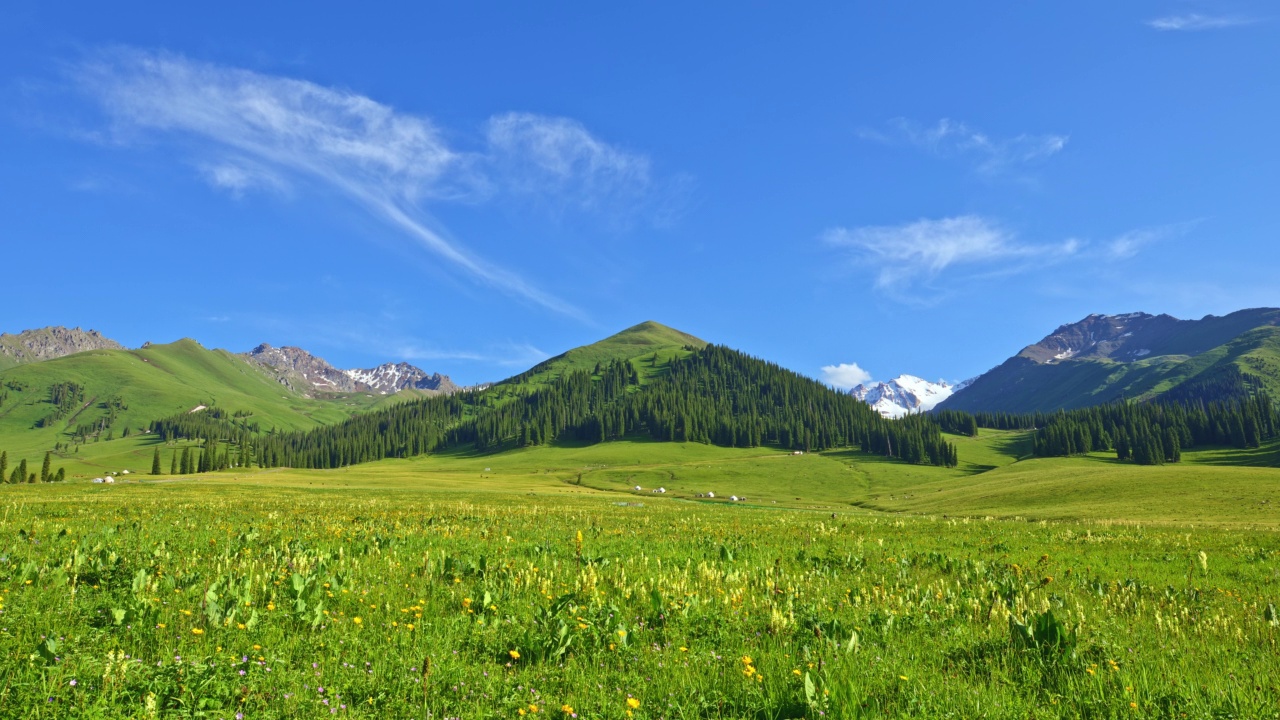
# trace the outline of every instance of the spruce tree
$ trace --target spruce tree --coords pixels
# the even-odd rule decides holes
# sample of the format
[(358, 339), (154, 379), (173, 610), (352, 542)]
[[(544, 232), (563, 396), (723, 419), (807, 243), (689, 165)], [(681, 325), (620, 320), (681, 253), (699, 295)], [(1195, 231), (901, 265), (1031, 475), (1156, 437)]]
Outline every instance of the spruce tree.
[(40, 483), (46, 483), (50, 481), (51, 471), (51, 451), (47, 451), (43, 461), (40, 476)]
[(156, 476), (162, 474), (161, 469), (161, 462), (159, 449), (157, 446), (154, 450), (151, 471), (151, 475)]
[(0, 451), (0, 482), (7, 482), (8, 478), (7, 474), (8, 464), (8, 458), (7, 451)]
[(176, 449), (175, 449), (171, 456), (170, 472), (168, 473), (171, 475), (178, 475), (178, 453)]

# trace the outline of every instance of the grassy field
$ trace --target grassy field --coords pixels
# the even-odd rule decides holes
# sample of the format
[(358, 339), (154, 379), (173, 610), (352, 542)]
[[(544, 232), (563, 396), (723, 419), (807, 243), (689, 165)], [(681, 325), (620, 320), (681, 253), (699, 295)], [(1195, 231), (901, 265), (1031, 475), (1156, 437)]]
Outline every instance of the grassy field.
[[(905, 465), (849, 451), (814, 454), (649, 442), (531, 448), (493, 455), (458, 452), (323, 471), (232, 471), (171, 478), (134, 475), (114, 487), (83, 482), (0, 487), (0, 534), (10, 540), (0, 559), (0, 704), (12, 717), (381, 717), (820, 718), (891, 717), (1089, 718), (1280, 717), (1280, 620), (1280, 549), (1277, 469), (1234, 466), (1229, 450), (1192, 451), (1182, 466), (1134, 467), (1102, 458), (1028, 459), (1026, 433), (984, 431), (979, 438), (959, 438), (963, 463), (952, 469)], [(149, 463), (149, 440), (132, 438), (85, 446), (115, 461), (122, 446)]]
[[(861, 717), (1048, 718), (1280, 717), (1280, 630), (1269, 607), (1280, 600), (1280, 542), (1269, 531), (885, 516), (862, 509), (805, 511), (610, 492), (574, 484), (553, 453), (530, 452), (501, 465), (498, 458), (452, 457), (325, 473), (224, 474), (110, 486), (75, 483), (4, 487), (0, 532), (9, 541), (0, 561), (0, 713), (8, 717), (312, 717), (849, 718)], [(848, 460), (682, 447), (665, 460), (697, 488), (696, 466), (725, 469), (711, 477), (734, 483), (734, 469), (782, 464), (839, 479)], [(652, 448), (622, 445), (605, 452), (565, 449), (566, 464), (640, 467), (655, 459)]]

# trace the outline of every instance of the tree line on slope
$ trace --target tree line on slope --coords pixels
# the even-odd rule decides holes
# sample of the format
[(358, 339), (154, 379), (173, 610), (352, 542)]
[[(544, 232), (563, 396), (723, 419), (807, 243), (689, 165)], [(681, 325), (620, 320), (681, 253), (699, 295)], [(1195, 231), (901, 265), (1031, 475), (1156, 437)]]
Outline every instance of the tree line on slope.
[(65, 468), (58, 468), (55, 472), (52, 468), (52, 452), (46, 452), (39, 474), (31, 472), (26, 458), (19, 460), (10, 473), (9, 464), (10, 460), (7, 451), (0, 451), (0, 483), (13, 484), (44, 482), (60, 482), (66, 480)]
[(305, 431), (259, 435), (217, 416), (176, 416), (153, 422), (153, 430), (163, 439), (192, 438), (236, 443), (247, 461), (263, 467), (332, 468), (387, 458), (405, 457), (458, 448), (494, 451), (507, 447), (542, 445), (560, 440), (596, 443), (642, 434), (663, 441), (697, 442), (729, 447), (770, 446), (799, 451), (851, 447), (913, 463), (954, 466), (958, 460), (955, 447), (943, 438), (938, 424), (924, 415), (888, 421), (862, 402), (781, 367), (724, 347), (708, 346), (671, 360), (666, 372), (643, 385), (632, 361), (621, 360), (598, 364), (592, 371), (570, 371), (537, 388), (509, 381), (498, 386), (500, 393), (481, 391), (426, 398), (355, 416), (338, 424)]
[(1208, 445), (1225, 446), (1239, 449), (1258, 448), (1264, 441), (1276, 438), (1280, 432), (1280, 413), (1267, 395), (1260, 393), (1246, 399), (1188, 404), (1178, 403), (1116, 403), (1055, 414), (1037, 430), (1033, 442), (1033, 452), (1039, 456), (1067, 456), (1099, 451), (1115, 450), (1118, 459), (1148, 465), (1180, 461), (1182, 449)]

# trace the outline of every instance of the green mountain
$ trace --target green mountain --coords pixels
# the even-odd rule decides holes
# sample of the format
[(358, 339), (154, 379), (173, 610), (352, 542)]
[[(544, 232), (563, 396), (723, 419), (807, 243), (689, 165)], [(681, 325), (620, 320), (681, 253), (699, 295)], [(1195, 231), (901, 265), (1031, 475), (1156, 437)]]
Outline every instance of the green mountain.
[(595, 370), (596, 365), (615, 361), (633, 361), (643, 381), (660, 374), (672, 358), (688, 356), (693, 350), (705, 347), (707, 343), (699, 338), (653, 321), (645, 321), (597, 342), (573, 349), (544, 361), (522, 373), (499, 383), (497, 387), (535, 387), (544, 385), (565, 374), (575, 371)]
[(377, 395), (353, 394), (320, 400), (305, 397), (278, 383), (272, 374), (227, 351), (206, 349), (191, 339), (136, 350), (98, 349), (39, 362), (25, 363), (0, 371), (0, 448), (15, 456), (35, 457), (58, 444), (80, 445), (138, 435), (154, 421), (164, 417), (216, 407), (262, 429), (301, 430), (344, 420), (355, 412), (386, 401)]
[(971, 382), (938, 406), (940, 410), (1028, 413), (1085, 407), (1125, 399), (1226, 399), (1247, 394), (1253, 389), (1263, 389), (1276, 398), (1280, 393), (1280, 308), (1245, 309), (1222, 317), (1208, 316), (1199, 320), (1180, 320), (1167, 315), (1136, 313), (1121, 315), (1092, 315), (1076, 323), (1061, 326), (1051, 334)]

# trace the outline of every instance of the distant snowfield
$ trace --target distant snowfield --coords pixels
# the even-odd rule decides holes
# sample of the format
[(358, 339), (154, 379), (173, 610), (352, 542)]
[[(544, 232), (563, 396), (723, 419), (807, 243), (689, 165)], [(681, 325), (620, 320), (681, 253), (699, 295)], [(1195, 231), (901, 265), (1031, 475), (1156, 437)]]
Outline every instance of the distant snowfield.
[(851, 390), (850, 394), (865, 402), (884, 417), (897, 418), (912, 413), (927, 412), (952, 395), (961, 386), (954, 386), (941, 380), (936, 383), (914, 376), (903, 374), (889, 381), (869, 384), (860, 384)]

